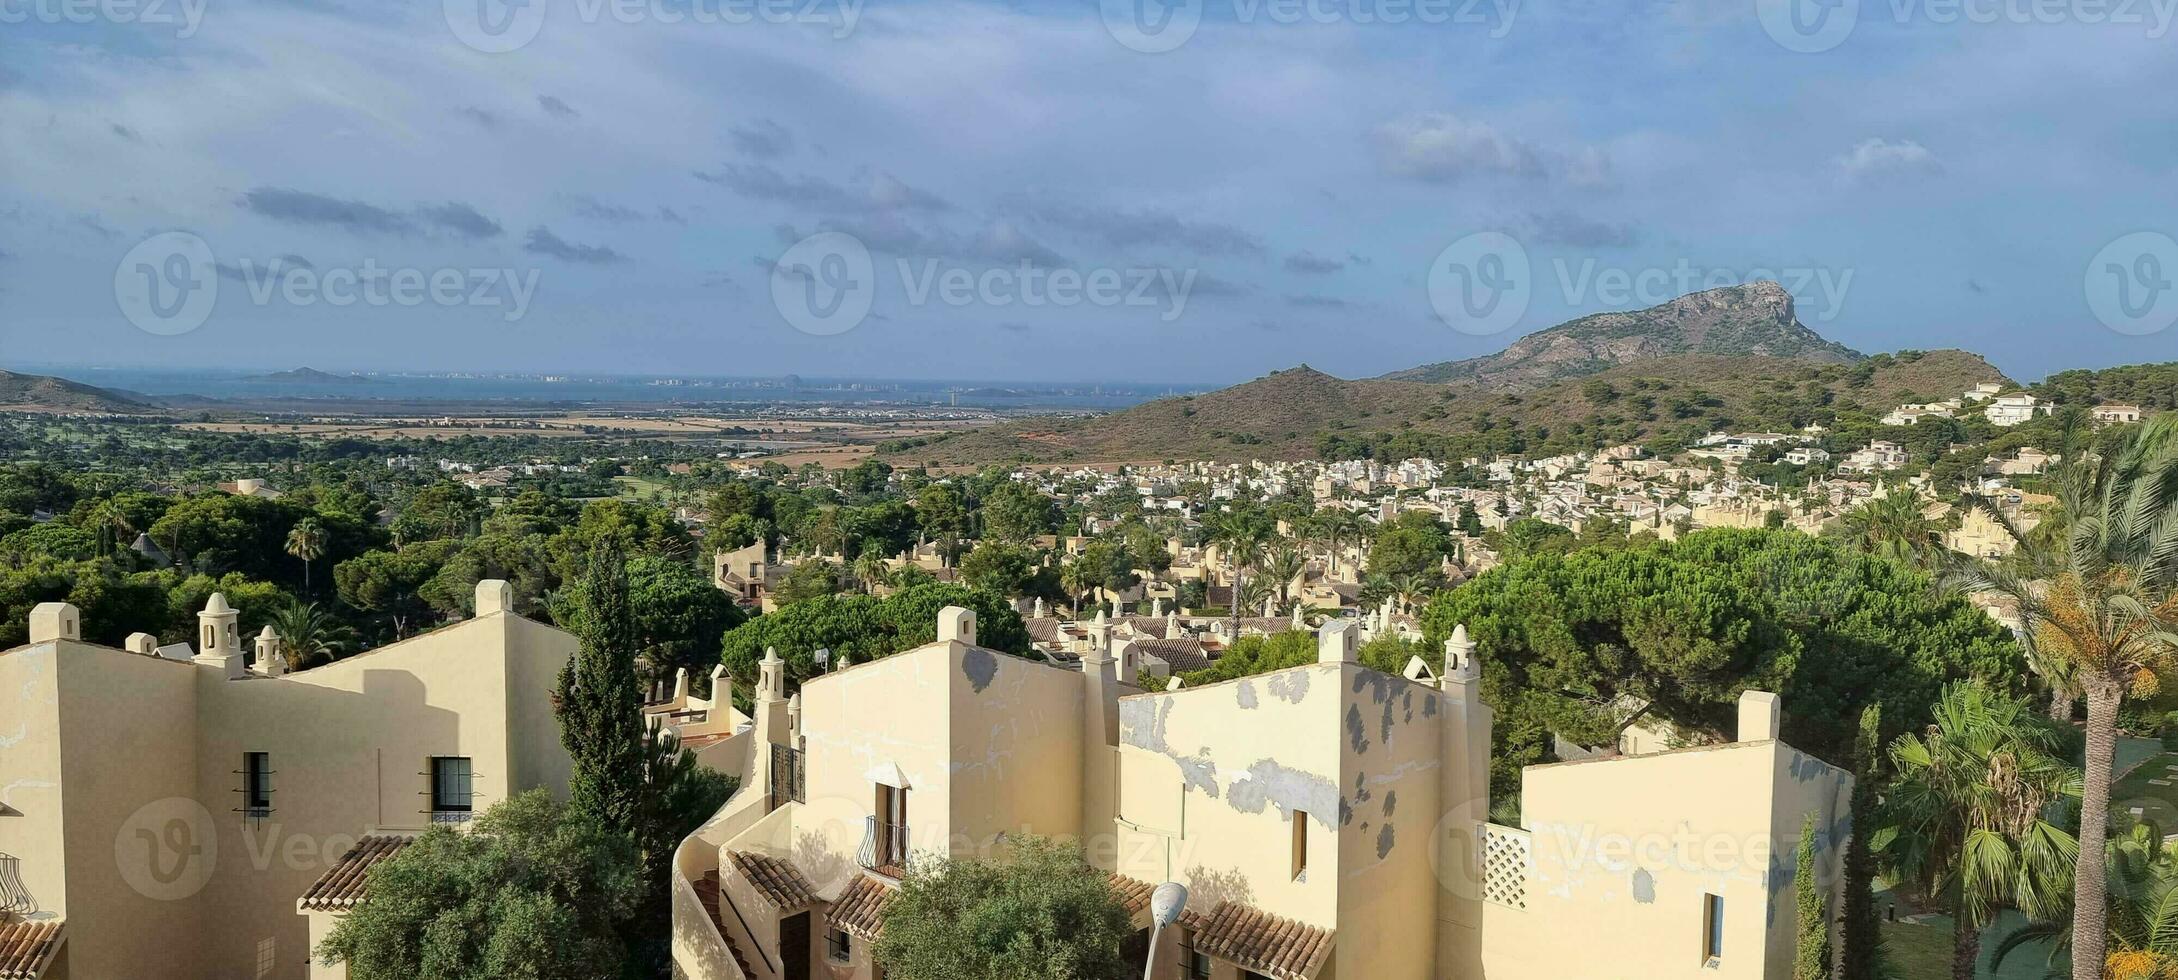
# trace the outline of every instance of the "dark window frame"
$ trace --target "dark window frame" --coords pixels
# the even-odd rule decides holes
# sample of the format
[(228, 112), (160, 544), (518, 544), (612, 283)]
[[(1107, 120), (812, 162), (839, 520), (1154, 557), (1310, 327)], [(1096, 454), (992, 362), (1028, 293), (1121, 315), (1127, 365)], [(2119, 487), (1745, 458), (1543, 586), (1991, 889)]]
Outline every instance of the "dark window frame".
[(434, 822), (465, 822), (473, 818), (476, 796), (474, 782), (473, 758), (464, 756), (432, 756), (428, 768), (430, 812)]

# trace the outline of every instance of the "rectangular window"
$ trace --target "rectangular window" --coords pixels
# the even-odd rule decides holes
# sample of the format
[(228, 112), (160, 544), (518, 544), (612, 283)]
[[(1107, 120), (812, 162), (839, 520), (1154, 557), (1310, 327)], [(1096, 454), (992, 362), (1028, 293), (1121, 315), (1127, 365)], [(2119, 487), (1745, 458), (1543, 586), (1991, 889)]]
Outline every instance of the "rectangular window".
[(1210, 980), (1211, 972), (1211, 960), (1208, 955), (1195, 948), (1193, 932), (1189, 930), (1182, 933), (1180, 944), (1180, 959), (1184, 980)]
[(271, 797), (272, 793), (271, 780), (272, 772), (269, 762), (269, 752), (247, 752), (245, 757), (242, 792), (243, 812), (246, 818), (254, 820), (266, 818), (272, 811)]
[(1724, 903), (1721, 897), (1708, 893), (1703, 899), (1703, 940), (1702, 951), (1705, 964), (1713, 964), (1721, 960), (1722, 944), (1722, 932), (1724, 916)]
[(843, 964), (851, 962), (851, 954), (852, 950), (851, 939), (847, 932), (841, 929), (834, 928), (829, 931), (827, 937), (828, 955), (833, 962)]
[(1292, 815), (1292, 878), (1297, 881), (1303, 879), (1306, 873), (1308, 858), (1308, 816), (1306, 812), (1295, 810)]
[(444, 822), (460, 822), (469, 819), (473, 806), (473, 792), (471, 759), (467, 757), (432, 757), (431, 762), (431, 809), (434, 820)]

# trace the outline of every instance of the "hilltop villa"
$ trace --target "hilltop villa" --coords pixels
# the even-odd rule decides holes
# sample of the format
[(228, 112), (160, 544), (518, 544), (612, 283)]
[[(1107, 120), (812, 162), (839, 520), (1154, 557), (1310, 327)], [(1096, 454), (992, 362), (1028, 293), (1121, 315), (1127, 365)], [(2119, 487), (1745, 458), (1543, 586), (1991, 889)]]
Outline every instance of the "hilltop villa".
[(84, 642), (77, 608), (49, 602), (31, 612), (28, 645), (0, 654), (0, 977), (9, 980), (202, 980), (343, 978), (343, 968), (313, 965), (309, 949), (360, 895), (366, 869), (433, 824), (457, 823), (515, 793), (542, 786), (564, 797), (570, 768), (550, 699), (558, 672), (578, 647), (571, 635), (513, 614), (508, 583), (488, 580), (477, 585), (474, 618), (312, 670), (285, 674), (279, 636), (268, 628), (254, 639), (254, 664), (247, 664), (236, 611), (216, 593), (199, 616), (197, 644), (162, 648), (151, 634), (134, 634), (121, 649)]
[[(790, 698), (782, 660), (767, 655), (755, 688), (754, 719), (733, 719), (720, 749), (745, 761), (743, 789), (676, 853), (674, 952), (678, 974), (697, 980), (877, 980), (871, 949), (901, 877), (920, 859), (1002, 854), (1008, 834), (1078, 838), (1141, 928), (1125, 952), (1137, 964), (1150, 954), (1147, 905), (1155, 883), (1177, 880), (1193, 893), (1178, 926), (1164, 931), (1154, 959), (1159, 980), (1467, 980), (1557, 980), (1573, 977), (1781, 980), (1791, 975), (1796, 888), (1821, 887), (1835, 904), (1851, 777), (1778, 741), (1782, 708), (1776, 696), (1752, 691), (1741, 700), (1737, 742), (1528, 768), (1523, 778), (1518, 827), (1491, 822), (1488, 771), (1493, 712), (1481, 701), (1478, 650), (1461, 628), (1447, 644), (1441, 671), (1417, 658), (1397, 677), (1360, 665), (1356, 622), (1334, 619), (1318, 632), (1318, 662), (1238, 681), (1141, 693), (1122, 682), (1117, 664), (1136, 657), (1105, 623), (1073, 664), (1023, 659), (978, 646), (973, 612), (944, 609), (932, 644), (811, 679)], [(1808, 814), (1816, 817), (1819, 882), (1795, 882), (1793, 854)]]

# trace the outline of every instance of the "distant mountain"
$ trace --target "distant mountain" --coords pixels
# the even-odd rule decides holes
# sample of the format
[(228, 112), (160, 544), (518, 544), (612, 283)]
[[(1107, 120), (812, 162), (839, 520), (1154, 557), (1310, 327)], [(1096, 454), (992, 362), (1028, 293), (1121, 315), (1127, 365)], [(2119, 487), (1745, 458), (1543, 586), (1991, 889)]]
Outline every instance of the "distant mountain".
[(1866, 355), (1826, 340), (1796, 321), (1789, 294), (1771, 282), (1691, 294), (1647, 311), (1589, 316), (1521, 339), (1500, 354), (1361, 380), (1342, 380), (1304, 366), (1207, 394), (1160, 400), (1109, 415), (1074, 419), (1024, 419), (951, 435), (889, 444), (879, 451), (898, 464), (958, 465), (1022, 462), (1151, 462), (1169, 459), (1295, 459), (1368, 455), (1459, 458), (1507, 453), (1550, 454), (1626, 442), (1666, 444), (1723, 429), (1784, 428), (1857, 410), (1878, 416), (1897, 404), (1954, 398), (1981, 382), (2010, 380), (1977, 354), (1954, 350)]
[(56, 377), (0, 371), (0, 409), (20, 411), (83, 412), (120, 414), (138, 414), (156, 412), (157, 407), (132, 395), (88, 385)]
[(1762, 281), (1689, 294), (1645, 310), (1597, 314), (1570, 321), (1523, 337), (1499, 353), (1471, 359), (1426, 365), (1384, 375), (1384, 380), (1440, 382), (1475, 381), (1510, 390), (1527, 390), (1567, 378), (1591, 375), (1621, 365), (1685, 354), (1752, 356), (1831, 364), (1852, 363), (1865, 355), (1820, 336), (1796, 319), (1792, 295), (1776, 282)]
[(334, 374), (307, 367), (300, 367), (292, 370), (251, 376), (242, 379), (251, 382), (305, 383), (320, 384), (375, 384), (380, 383), (377, 379), (357, 374)]

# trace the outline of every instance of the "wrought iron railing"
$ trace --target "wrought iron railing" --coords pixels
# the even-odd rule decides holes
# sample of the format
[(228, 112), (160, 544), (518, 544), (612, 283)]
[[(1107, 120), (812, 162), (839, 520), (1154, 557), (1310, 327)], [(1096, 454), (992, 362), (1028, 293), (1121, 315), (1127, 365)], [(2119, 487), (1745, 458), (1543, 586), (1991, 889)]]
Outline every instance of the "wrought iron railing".
[(865, 838), (858, 854), (859, 865), (865, 869), (896, 876), (908, 867), (909, 835), (906, 825), (880, 821), (878, 817), (868, 817), (866, 821)]
[(19, 859), (11, 855), (0, 853), (0, 917), (11, 915), (26, 915), (37, 910), (38, 906), (36, 900), (28, 891), (21, 876)]
[(771, 765), (771, 793), (770, 808), (775, 810), (789, 802), (799, 803), (806, 802), (806, 772), (803, 752), (790, 746), (776, 745), (772, 748)]

